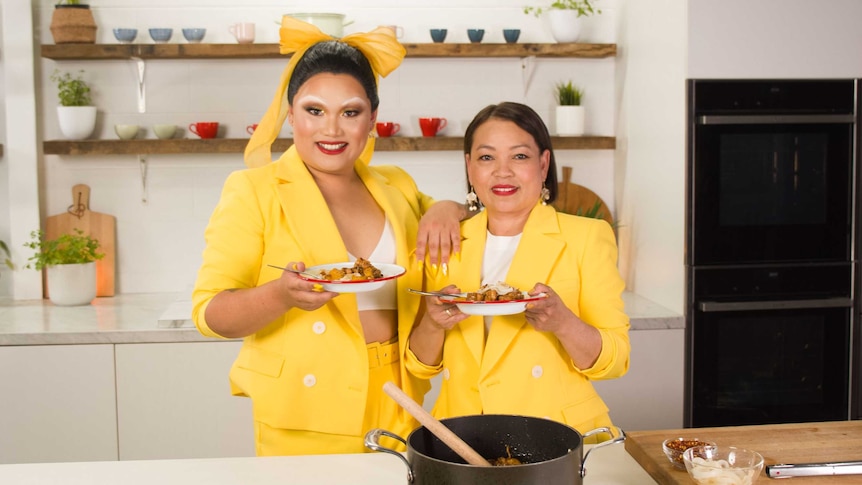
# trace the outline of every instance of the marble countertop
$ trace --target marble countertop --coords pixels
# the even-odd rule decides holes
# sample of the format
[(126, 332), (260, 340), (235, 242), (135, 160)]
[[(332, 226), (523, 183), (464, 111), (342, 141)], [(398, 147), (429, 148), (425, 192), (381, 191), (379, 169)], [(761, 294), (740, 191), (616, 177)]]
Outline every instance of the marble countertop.
[[(175, 293), (155, 293), (151, 294), (123, 294), (112, 297), (96, 298), (91, 305), (69, 307), (55, 306), (47, 300), (32, 300), (20, 301), (0, 297), (0, 346), (27, 345), (155, 343), (214, 341), (200, 335), (190, 320), (191, 304), (189, 296)], [(624, 296), (626, 310), (630, 317), (633, 330), (679, 329), (684, 328), (684, 317), (649, 300), (627, 292)]]
[[(337, 485), (345, 484), (404, 485), (407, 481), (407, 466), (396, 457), (382, 453), (359, 454), (201, 459), (119, 461), (0, 465), (0, 483), (59, 485), (113, 485), (119, 483), (130, 485), (149, 485), (155, 483), (163, 485), (185, 485), (191, 483), (205, 483), (211, 485), (255, 484), (260, 485), (292, 485), (296, 484)], [(643, 485), (656, 483), (650, 476), (626, 451), (623, 445), (619, 444), (592, 451), (593, 445), (585, 445), (584, 449), (591, 451), (583, 462), (587, 472), (583, 481), (584, 485)]]

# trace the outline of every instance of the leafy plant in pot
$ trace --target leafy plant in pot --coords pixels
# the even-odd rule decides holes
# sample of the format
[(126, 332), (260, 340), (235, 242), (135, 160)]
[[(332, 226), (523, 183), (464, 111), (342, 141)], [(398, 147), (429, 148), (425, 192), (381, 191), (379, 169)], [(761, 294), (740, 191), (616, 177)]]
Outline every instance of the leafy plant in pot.
[(557, 42), (562, 43), (577, 42), (580, 36), (582, 28), (582, 18), (601, 13), (601, 11), (592, 5), (597, 0), (555, 0), (551, 5), (545, 8), (539, 7), (524, 7), (524, 14), (533, 14), (538, 18), (542, 13), (546, 13), (549, 22), (552, 35)]
[(54, 42), (58, 44), (79, 43), (95, 43), (97, 27), (92, 12), (88, 4), (83, 4), (78, 0), (61, 0), (55, 7), (52, 17), (50, 28)]
[(74, 78), (70, 72), (62, 73), (56, 69), (49, 78), (57, 85), (59, 105), (57, 109), (60, 128), (66, 138), (73, 140), (84, 140), (94, 132), (97, 112), (96, 107), (91, 105), (91, 90), (87, 82), (83, 80), (83, 70)]
[(6, 243), (2, 240), (0, 240), (0, 251), (5, 255), (3, 263), (10, 269), (14, 270), (14, 264), (11, 258), (11, 253)]
[(584, 93), (583, 89), (579, 88), (570, 81), (566, 82), (558, 82), (555, 87), (555, 97), (558, 104), (556, 108), (556, 131), (558, 135), (567, 136), (579, 136), (584, 134), (585, 112), (581, 102)]
[(53, 240), (47, 240), (43, 231), (31, 231), (31, 242), (23, 245), (36, 251), (29, 259), (26, 268), (45, 269), (49, 298), (54, 304), (67, 306), (89, 304), (96, 296), (96, 261), (105, 255), (99, 252), (99, 241), (85, 234), (79, 229), (75, 229), (73, 234), (64, 234)]

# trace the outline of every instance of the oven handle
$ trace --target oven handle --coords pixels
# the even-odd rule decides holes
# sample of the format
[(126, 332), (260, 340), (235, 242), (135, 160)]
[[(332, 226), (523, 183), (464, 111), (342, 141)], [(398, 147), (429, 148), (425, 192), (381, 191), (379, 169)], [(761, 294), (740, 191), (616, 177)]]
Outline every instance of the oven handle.
[(725, 115), (706, 115), (697, 117), (695, 122), (699, 125), (717, 125), (766, 124), (819, 124), (856, 123), (856, 116), (852, 114), (834, 114), (832, 115)]
[(728, 302), (702, 301), (697, 304), (699, 310), (706, 313), (715, 312), (742, 311), (775, 310), (802, 309), (829, 308), (837, 308), (852, 307), (854, 301), (849, 298), (828, 298), (824, 299), (800, 300), (757, 301), (749, 302)]

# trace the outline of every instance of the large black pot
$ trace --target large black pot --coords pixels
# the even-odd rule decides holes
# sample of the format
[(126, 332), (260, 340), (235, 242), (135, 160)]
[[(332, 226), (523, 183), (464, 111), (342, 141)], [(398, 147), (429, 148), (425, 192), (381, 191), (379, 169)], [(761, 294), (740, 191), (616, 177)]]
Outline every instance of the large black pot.
[[(411, 432), (406, 441), (397, 435), (381, 429), (373, 429), (366, 434), (365, 446), (373, 450), (391, 453), (403, 460), (408, 468), (408, 482), (417, 485), (479, 485), (483, 484), (504, 485), (526, 485), (543, 484), (580, 485), (586, 470), (584, 465), (588, 455), (593, 449), (624, 441), (625, 433), (617, 427), (617, 437), (599, 444), (583, 455), (583, 438), (599, 433), (612, 434), (610, 428), (598, 428), (583, 435), (569, 426), (548, 419), (509, 415), (474, 415), (440, 420), (453, 432), (489, 461), (510, 455), (520, 460), (521, 465), (486, 467), (470, 465), (424, 427), (420, 427)], [(380, 436), (387, 436), (407, 444), (406, 459), (402, 454), (378, 444)]]

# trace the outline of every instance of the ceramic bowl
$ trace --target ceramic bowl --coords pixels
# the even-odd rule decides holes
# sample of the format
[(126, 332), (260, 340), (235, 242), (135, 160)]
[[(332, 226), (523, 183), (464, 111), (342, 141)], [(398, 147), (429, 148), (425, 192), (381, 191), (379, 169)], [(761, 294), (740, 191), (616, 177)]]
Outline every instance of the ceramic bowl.
[(177, 126), (173, 124), (154, 124), (153, 127), (153, 131), (157, 138), (162, 139), (169, 139), (174, 138), (177, 131)]
[(725, 484), (739, 484), (752, 485), (758, 480), (764, 465), (764, 459), (758, 452), (730, 446), (697, 446), (687, 449), (683, 454), (683, 461), (691, 479), (698, 485)]
[(149, 28), (149, 34), (153, 41), (157, 43), (163, 43), (168, 42), (171, 38), (173, 29), (169, 28)]
[(182, 33), (184, 37), (188, 42), (193, 43), (198, 43), (202, 41), (206, 33), (206, 28), (183, 28)]
[(139, 130), (139, 126), (131, 124), (118, 124), (114, 127), (116, 133), (120, 139), (127, 140), (131, 140), (137, 137)]
[(115, 38), (118, 42), (125, 43), (130, 43), (136, 39), (137, 33), (137, 29), (131, 28), (113, 28), (113, 34)]

